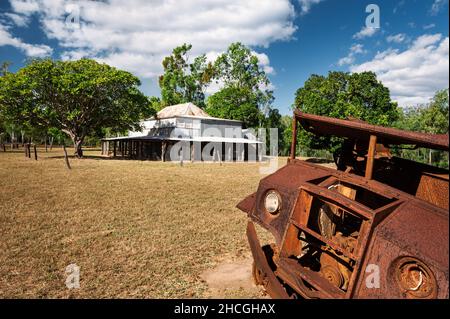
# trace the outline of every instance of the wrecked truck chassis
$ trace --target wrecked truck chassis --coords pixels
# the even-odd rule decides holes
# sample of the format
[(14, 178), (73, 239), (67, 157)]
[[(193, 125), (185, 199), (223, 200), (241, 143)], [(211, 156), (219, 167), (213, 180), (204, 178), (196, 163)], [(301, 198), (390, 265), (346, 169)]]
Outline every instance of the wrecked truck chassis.
[[(434, 170), (427, 166), (409, 163), (400, 161), (400, 167), (406, 171), (406, 176), (418, 174), (415, 192), (404, 188), (412, 182), (407, 180), (404, 185), (399, 184), (391, 185), (382, 178), (386, 148), (381, 153), (377, 140), (383, 144), (408, 143), (440, 149), (448, 149), (448, 138), (426, 136), (421, 133), (406, 132), (371, 126), (357, 122), (358, 136), (368, 143), (367, 155), (362, 162), (366, 168), (358, 172), (354, 166), (347, 166), (344, 172), (297, 160), (292, 152), (287, 165), (273, 174), (262, 179), (257, 191), (238, 204), (238, 208), (247, 213), (250, 219), (247, 226), (247, 235), (254, 261), (254, 276), (257, 283), (263, 286), (272, 298), (448, 298), (448, 171)], [(324, 130), (322, 124), (333, 119), (296, 113), (294, 118), (310, 129)], [(271, 253), (267, 254), (268, 246), (261, 247), (254, 227), (255, 222), (273, 234), (275, 242)], [(269, 193), (280, 202), (281, 208), (275, 213), (265, 211), (263, 202)], [(373, 269), (377, 267), (380, 276), (378, 285), (371, 287), (366, 282), (368, 269)], [(343, 135), (347, 137), (354, 134), (354, 122), (337, 119), (338, 125), (346, 125)], [(396, 176), (395, 170), (388, 173), (401, 180), (403, 176)], [(293, 140), (295, 144), (296, 128), (294, 124)], [(395, 162), (389, 158), (389, 165)], [(312, 118), (312, 122), (304, 122)]]

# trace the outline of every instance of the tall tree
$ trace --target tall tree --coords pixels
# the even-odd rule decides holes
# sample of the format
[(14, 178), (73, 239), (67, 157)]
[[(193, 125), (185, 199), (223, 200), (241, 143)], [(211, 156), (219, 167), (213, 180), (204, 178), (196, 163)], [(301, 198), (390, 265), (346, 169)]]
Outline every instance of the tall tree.
[(259, 110), (256, 96), (247, 88), (229, 87), (225, 87), (208, 98), (206, 112), (212, 116), (223, 118), (239, 120), (243, 122), (244, 127), (258, 127), (263, 119), (263, 115)]
[(191, 102), (204, 109), (205, 89), (210, 84), (214, 71), (213, 65), (207, 62), (205, 55), (201, 55), (195, 58), (193, 63), (189, 63), (188, 54), (192, 47), (190, 44), (184, 44), (173, 49), (172, 54), (164, 59), (162, 63), (164, 70), (164, 74), (159, 77), (159, 84), (161, 89), (162, 105), (167, 106), (182, 103)]
[(234, 43), (229, 46), (227, 51), (218, 57), (214, 64), (215, 74), (215, 81), (223, 83), (223, 89), (209, 97), (207, 103), (207, 112), (214, 115), (243, 121), (245, 126), (252, 127), (263, 126), (264, 115), (269, 114), (273, 100), (273, 92), (268, 89), (270, 82), (266, 74), (259, 64), (257, 56), (252, 53), (249, 48), (240, 43)]
[[(390, 96), (389, 89), (376, 79), (376, 73), (370, 72), (355, 73), (333, 72), (329, 72), (328, 76), (312, 75), (305, 83), (303, 87), (297, 90), (294, 107), (308, 113), (327, 116), (344, 119), (350, 117), (360, 119), (372, 124), (388, 126), (398, 119), (400, 111), (396, 103), (391, 101)], [(308, 133), (300, 129), (300, 143), (310, 148), (329, 149), (332, 153), (340, 148), (342, 140), (338, 138), (322, 137), (318, 137)]]
[(12, 62), (8, 61), (4, 61), (0, 67), (0, 76), (2, 76), (6, 75), (9, 71), (9, 67), (11, 66)]
[(449, 132), (449, 89), (445, 89), (436, 92), (428, 107), (424, 108), (421, 113), (422, 117), (424, 131), (435, 134), (445, 134)]
[(82, 144), (88, 134), (97, 134), (104, 128), (120, 131), (127, 129), (139, 129), (139, 120), (143, 117), (150, 116), (152, 111), (148, 100), (138, 89), (140, 82), (138, 78), (129, 73), (92, 60), (86, 59), (75, 61), (54, 61), (50, 59), (32, 61), (16, 73), (10, 73), (1, 78), (0, 93), (0, 112), (5, 116), (18, 122), (34, 127), (57, 128), (67, 134), (73, 141), (75, 152), (78, 157), (82, 156)]
[[(449, 102), (448, 89), (444, 89), (436, 92), (432, 100), (428, 104), (405, 108), (402, 113), (399, 119), (394, 125), (398, 128), (435, 134), (448, 134), (449, 130)], [(395, 153), (400, 153), (402, 157), (408, 158), (413, 160), (425, 162), (448, 168), (448, 152), (438, 151), (434, 151), (430, 149), (404, 150), (405, 149), (399, 150), (395, 149)]]

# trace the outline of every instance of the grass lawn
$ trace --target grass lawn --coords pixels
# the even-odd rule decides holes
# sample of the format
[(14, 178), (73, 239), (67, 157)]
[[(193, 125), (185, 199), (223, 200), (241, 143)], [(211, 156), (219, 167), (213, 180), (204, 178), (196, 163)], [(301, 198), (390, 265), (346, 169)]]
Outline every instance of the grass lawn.
[[(252, 163), (185, 163), (182, 167), (178, 164), (145, 161), (114, 160), (102, 158), (97, 150), (86, 151), (87, 159), (71, 159), (72, 170), (66, 169), (61, 149), (55, 148), (47, 153), (39, 148), (39, 161), (25, 158), (21, 149), (0, 154), (0, 297), (75, 298), (85, 297), (200, 298), (206, 296), (207, 284), (199, 277), (202, 272), (225, 261), (250, 255), (245, 232), (246, 216), (234, 206), (248, 194), (254, 192), (261, 177), (259, 170), (260, 164)], [(81, 289), (67, 289), (65, 285), (65, 267), (73, 262), (81, 268)], [(258, 297), (237, 292), (230, 292), (230, 297)], [(284, 165), (286, 159), (280, 159), (280, 165)]]

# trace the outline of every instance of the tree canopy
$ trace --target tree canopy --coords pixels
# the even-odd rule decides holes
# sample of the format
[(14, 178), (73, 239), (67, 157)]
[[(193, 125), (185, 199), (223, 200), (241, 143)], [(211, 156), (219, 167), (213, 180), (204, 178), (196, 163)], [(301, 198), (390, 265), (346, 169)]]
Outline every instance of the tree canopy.
[(263, 118), (263, 114), (259, 111), (257, 100), (255, 96), (248, 88), (229, 87), (225, 87), (208, 98), (206, 112), (212, 116), (222, 118), (234, 119), (242, 121), (246, 127), (258, 127)]
[(182, 103), (191, 102), (202, 108), (205, 106), (205, 95), (204, 91), (211, 81), (214, 71), (213, 65), (207, 62), (204, 54), (197, 57), (190, 64), (188, 60), (188, 54), (192, 47), (190, 44), (184, 44), (174, 48), (171, 55), (164, 58), (162, 63), (164, 70), (164, 74), (159, 77), (159, 84), (161, 91), (161, 102), (163, 106), (178, 104)]
[[(437, 134), (448, 134), (449, 130), (449, 92), (448, 88), (436, 92), (434, 96), (428, 104), (405, 108), (396, 122), (395, 126), (401, 129)], [(402, 157), (417, 161), (425, 162), (443, 167), (448, 168), (448, 152), (427, 150), (428, 149), (407, 150), (403, 149), (399, 150), (394, 149), (394, 151)]]
[(57, 128), (69, 135), (73, 142), (77, 156), (82, 156), (82, 144), (87, 135), (100, 135), (103, 128), (109, 128), (113, 131), (121, 131), (129, 129), (139, 129), (139, 120), (143, 117), (147, 117), (154, 113), (148, 100), (139, 90), (140, 80), (128, 72), (122, 71), (105, 64), (101, 64), (93, 60), (83, 59), (76, 61), (54, 61), (50, 59), (32, 61), (16, 73), (9, 73), (0, 78), (0, 113), (10, 121), (24, 124), (34, 127)]
[(207, 112), (214, 116), (229, 118), (243, 121), (245, 127), (253, 127), (264, 126), (265, 115), (269, 115), (273, 98), (273, 92), (268, 89), (270, 82), (266, 74), (259, 64), (257, 56), (252, 53), (249, 48), (240, 43), (234, 43), (229, 46), (227, 51), (218, 57), (214, 64), (215, 74), (215, 80), (223, 85), (222, 89), (208, 98), (207, 103)]
[[(370, 72), (355, 73), (335, 72), (329, 72), (328, 76), (313, 75), (305, 82), (304, 86), (298, 89), (296, 94), (294, 107), (308, 113), (327, 116), (344, 119), (351, 117), (366, 121), (371, 124), (388, 126), (398, 119), (400, 112), (396, 103), (391, 101), (389, 89), (376, 79), (376, 73)], [(340, 148), (342, 139), (326, 137), (317, 137), (300, 129), (300, 143), (310, 148), (328, 149), (333, 152)]]

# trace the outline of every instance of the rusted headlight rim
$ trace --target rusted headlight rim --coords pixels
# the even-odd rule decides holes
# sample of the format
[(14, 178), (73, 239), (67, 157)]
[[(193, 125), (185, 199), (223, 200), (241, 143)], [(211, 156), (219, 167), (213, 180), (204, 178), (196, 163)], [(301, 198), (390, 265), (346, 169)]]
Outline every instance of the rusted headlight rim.
[(390, 269), (390, 277), (396, 284), (401, 293), (411, 298), (428, 299), (436, 298), (438, 288), (436, 279), (430, 268), (422, 261), (416, 257), (408, 256), (401, 256), (392, 262)]
[[(263, 206), (265, 212), (270, 216), (274, 217), (278, 215), (280, 213), (283, 203), (281, 194), (276, 190), (272, 188), (269, 189), (265, 191), (262, 202), (262, 206)], [(277, 209), (272, 212), (267, 209), (266, 202), (267, 197), (272, 194), (273, 194), (277, 197), (278, 203)]]

